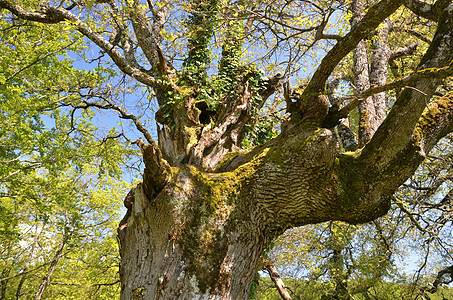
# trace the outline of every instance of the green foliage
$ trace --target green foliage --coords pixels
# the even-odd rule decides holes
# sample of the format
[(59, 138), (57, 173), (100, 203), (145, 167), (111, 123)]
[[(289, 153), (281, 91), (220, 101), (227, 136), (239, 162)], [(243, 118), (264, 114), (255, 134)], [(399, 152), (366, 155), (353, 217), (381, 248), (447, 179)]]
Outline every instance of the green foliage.
[(183, 80), (188, 82), (190, 85), (205, 86), (208, 77), (206, 70), (211, 60), (211, 54), (209, 44), (214, 34), (214, 29), (216, 13), (219, 4), (217, 0), (197, 0), (192, 3), (192, 12), (187, 20), (187, 24), (190, 30), (190, 36), (188, 40), (188, 54), (183, 64)]
[[(381, 280), (367, 297), (361, 294), (354, 295), (354, 299), (358, 300), (375, 299), (385, 300), (392, 299), (420, 299), (415, 296), (410, 296), (412, 287), (408, 284), (387, 282), (383, 280)], [(325, 294), (331, 287), (328, 282), (301, 280), (287, 278), (283, 278), (283, 280), (287, 286), (291, 287), (293, 299), (316, 300), (322, 299)], [(276, 300), (281, 298), (273, 283), (270, 278), (261, 276), (257, 291), (256, 300)], [(453, 296), (453, 289), (449, 288), (442, 288), (437, 294), (428, 294), (430, 299), (434, 300), (449, 299)]]
[[(51, 274), (51, 283), (43, 294), (46, 299), (110, 299), (118, 297), (119, 285), (105, 286), (98, 284), (115, 283), (118, 278), (118, 254), (115, 231), (120, 216), (123, 196), (129, 184), (120, 180), (122, 175), (121, 164), (135, 154), (123, 144), (114, 138), (103, 139), (96, 136), (101, 132), (93, 125), (94, 111), (73, 112), (70, 106), (81, 104), (80, 94), (97, 89), (115, 72), (101, 67), (88, 71), (82, 71), (73, 67), (73, 60), (66, 54), (68, 50), (75, 53), (83, 50), (82, 40), (78, 34), (68, 34), (68, 24), (62, 24), (52, 27), (45, 25), (1, 18), (0, 23), (0, 112), (0, 232), (0, 278), (12, 278), (2, 281), (6, 294), (0, 296), (12, 300), (16, 295), (29, 297), (34, 295), (47, 275)], [(57, 259), (57, 268), (50, 274), (49, 264)], [(113, 130), (107, 134), (111, 137), (119, 134)], [(59, 256), (57, 251), (62, 247), (62, 252)]]

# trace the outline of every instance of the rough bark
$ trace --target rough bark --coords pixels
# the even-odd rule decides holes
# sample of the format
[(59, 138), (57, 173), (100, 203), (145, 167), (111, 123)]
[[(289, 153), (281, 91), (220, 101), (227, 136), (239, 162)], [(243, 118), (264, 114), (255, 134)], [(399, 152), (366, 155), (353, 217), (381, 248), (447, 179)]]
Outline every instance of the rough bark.
[[(353, 51), (353, 85), (356, 93), (361, 93), (370, 88), (369, 62), (368, 59), (367, 46), (365, 40), (361, 40)], [(359, 125), (359, 130), (358, 134), (359, 146), (361, 147), (372, 137), (372, 133), (369, 129), (373, 118), (374, 120), (374, 106), (372, 97), (368, 97), (363, 100), (358, 107), (360, 120)], [(351, 8), (353, 16), (351, 22), (352, 26), (356, 26), (363, 17), (364, 13), (364, 3), (360, 0), (354, 0)]]

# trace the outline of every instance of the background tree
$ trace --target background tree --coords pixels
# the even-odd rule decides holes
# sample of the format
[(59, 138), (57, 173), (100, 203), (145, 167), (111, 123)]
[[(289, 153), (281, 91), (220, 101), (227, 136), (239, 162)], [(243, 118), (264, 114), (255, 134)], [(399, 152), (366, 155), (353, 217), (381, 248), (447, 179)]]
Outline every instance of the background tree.
[(119, 259), (114, 231), (121, 211), (121, 197), (129, 185), (121, 180), (120, 166), (135, 153), (113, 138), (118, 134), (112, 130), (107, 136), (93, 125), (94, 112), (86, 111), (81, 115), (72, 109), (69, 103), (74, 104), (82, 101), (82, 95), (91, 90), (90, 96), (99, 95), (98, 87), (113, 73), (103, 67), (88, 71), (75, 69), (72, 65), (74, 59), (68, 59), (67, 50), (74, 55), (83, 49), (80, 35), (67, 33), (64, 23), (54, 27), (21, 21), (2, 14), (0, 25), (0, 53), (0, 101), (1, 105), (0, 122), (0, 208), (0, 299), (10, 299), (113, 298), (119, 295), (118, 263)]
[[(248, 298), (262, 251), (288, 228), (328, 221), (341, 221), (352, 224), (374, 221), (388, 212), (393, 194), (416, 170), (434, 146), (452, 130), (452, 93), (438, 89), (444, 79), (452, 75), (452, 2), (439, 0), (431, 4), (418, 1), (379, 1), (368, 7), (360, 1), (353, 1), (346, 6), (332, 1), (272, 2), (163, 2), (117, 1), (47, 2), (48, 3), (0, 1), (0, 6), (21, 20), (50, 24), (63, 24), (82, 34), (102, 51), (98, 61), (107, 56), (119, 70), (145, 86), (156, 103), (157, 143), (138, 116), (130, 113), (115, 97), (115, 90), (106, 85), (104, 96), (88, 98), (69, 104), (78, 110), (94, 108), (114, 110), (123, 118), (131, 120), (144, 139), (135, 141), (142, 153), (145, 166), (142, 183), (131, 190), (125, 201), (128, 211), (119, 228), (122, 261), (120, 271), (123, 299), (155, 297), (165, 299), (203, 297)], [(391, 16), (406, 8), (431, 22), (434, 35), (408, 75), (389, 82), (386, 67), (390, 59), (386, 48)], [(308, 80), (284, 84), (282, 99), (288, 116), (280, 124), (280, 134), (261, 145), (241, 151), (244, 139), (259, 143), (257, 138), (245, 139), (256, 128), (260, 128), (260, 112), (280, 86), (284, 78), (321, 51), (325, 53)], [(354, 95), (336, 98), (326, 88), (327, 82), (336, 78), (352, 52)], [(267, 76), (245, 56), (249, 48), (265, 49), (264, 58), (271, 61), (283, 52), (284, 65), (268, 64), (268, 71), (282, 67), (285, 72)], [(357, 148), (345, 138), (351, 136), (344, 118), (359, 107), (358, 149), (353, 152), (343, 152), (340, 145)], [(329, 25), (335, 17), (349, 18), (343, 10), (351, 6), (350, 24), (340, 28)], [(386, 91), (398, 89), (388, 114), (384, 114)], [(366, 56), (366, 39), (374, 36), (373, 56)], [(273, 137), (272, 126), (264, 135), (264, 139)], [(342, 281), (341, 268), (337, 268), (336, 279)], [(186, 28), (182, 35), (177, 34), (182, 25)], [(333, 248), (343, 242), (332, 240)]]

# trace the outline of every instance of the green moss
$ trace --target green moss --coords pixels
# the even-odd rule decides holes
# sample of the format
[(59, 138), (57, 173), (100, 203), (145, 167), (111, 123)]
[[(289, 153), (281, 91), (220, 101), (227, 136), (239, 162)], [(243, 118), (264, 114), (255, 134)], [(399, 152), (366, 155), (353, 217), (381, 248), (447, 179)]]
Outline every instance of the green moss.
[(340, 203), (342, 207), (349, 208), (355, 206), (360, 198), (364, 193), (365, 186), (364, 179), (364, 175), (362, 170), (364, 170), (360, 164), (356, 159), (358, 155), (354, 152), (346, 152), (341, 154), (336, 158), (334, 166), (334, 175), (335, 173), (340, 184), (337, 184), (338, 189), (338, 193), (340, 196)]
[(238, 151), (236, 152), (231, 152), (226, 155), (225, 156), (216, 167), (216, 171), (219, 171), (224, 169), (226, 165), (230, 162), (235, 158), (241, 154), (242, 153)]
[(133, 299), (145, 299), (145, 298), (147, 295), (147, 291), (144, 287), (141, 287), (134, 289), (132, 293), (133, 297)]
[(434, 102), (427, 107), (421, 117), (415, 129), (421, 133), (425, 133), (430, 131), (439, 125), (439, 120), (444, 116), (450, 112), (453, 107), (453, 93), (449, 93), (440, 99)]
[(369, 117), (370, 113), (366, 110), (363, 110), (361, 111), (360, 112), (359, 127), (362, 128), (368, 128), (369, 126)]
[(193, 166), (185, 166), (183, 172), (189, 175), (194, 187), (193, 196), (189, 205), (185, 209), (191, 210), (190, 219), (185, 227), (184, 240), (184, 255), (188, 260), (187, 272), (196, 276), (199, 283), (199, 287), (202, 292), (213, 290), (218, 282), (218, 276), (221, 272), (220, 267), (228, 249), (225, 237), (224, 226), (234, 226), (234, 220), (244, 219), (236, 215), (231, 219), (231, 213), (238, 214), (243, 213), (241, 208), (248, 204), (237, 202), (245, 197), (238, 195), (247, 191), (247, 180), (254, 176), (258, 167), (270, 148), (266, 148), (261, 151), (249, 162), (238, 167), (231, 172), (217, 173), (206, 173)]

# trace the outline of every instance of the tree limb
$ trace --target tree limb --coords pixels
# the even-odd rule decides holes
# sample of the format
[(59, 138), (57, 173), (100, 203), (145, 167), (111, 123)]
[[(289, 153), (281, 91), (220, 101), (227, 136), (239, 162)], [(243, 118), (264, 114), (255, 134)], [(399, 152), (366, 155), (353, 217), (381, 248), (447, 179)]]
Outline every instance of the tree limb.
[[(95, 107), (101, 109), (105, 109), (107, 110), (112, 109), (116, 111), (120, 114), (120, 118), (132, 120), (137, 130), (141, 132), (149, 144), (156, 144), (147, 129), (142, 125), (140, 121), (136, 116), (132, 114), (128, 114), (125, 110), (118, 106), (112, 103), (107, 99), (102, 97), (103, 100), (107, 102), (107, 104), (102, 104), (94, 102), (89, 102), (85, 100), (83, 101), (84, 105), (71, 105), (75, 109), (86, 109), (90, 107)], [(73, 117), (74, 109), (71, 114)]]
[(286, 300), (291, 300), (292, 298), (286, 289), (285, 285), (280, 276), (276, 268), (273, 263), (268, 260), (263, 260), (263, 267), (268, 273), (275, 285), (281, 297)]
[(434, 21), (438, 21), (438, 17), (435, 13), (432, 5), (419, 0), (406, 0), (404, 4), (410, 10), (417, 15), (430, 20)]
[(329, 119), (328, 126), (336, 125), (339, 119), (347, 117), (350, 112), (369, 96), (382, 92), (388, 91), (393, 89), (406, 87), (411, 89), (410, 85), (421, 80), (446, 78), (453, 75), (453, 60), (448, 66), (441, 68), (432, 68), (415, 71), (415, 72), (400, 79), (378, 86), (374, 86), (358, 94), (351, 96), (347, 96), (340, 99), (337, 106), (344, 102), (346, 100), (352, 100), (347, 105), (337, 111), (332, 110), (330, 114), (331, 119)]
[(8, 10), (21, 19), (26, 20), (34, 21), (42, 23), (53, 24), (59, 23), (65, 21), (71, 21), (77, 30), (92, 41), (105, 52), (108, 54), (121, 71), (132, 77), (138, 81), (146, 85), (157, 88), (167, 87), (174, 88), (170, 84), (154, 77), (131, 65), (125, 58), (110, 42), (103, 38), (101, 34), (96, 33), (93, 29), (83, 22), (75, 15), (69, 11), (61, 7), (45, 7), (43, 12), (29, 12), (11, 1), (5, 0), (0, 0), (0, 7)]
[[(434, 282), (433, 283), (433, 287), (427, 291), (431, 292), (429, 293), (435, 293), (437, 290), (439, 285), (442, 284), (448, 284), (452, 282), (453, 282), (453, 266), (449, 266), (439, 271), (437, 276)], [(443, 275), (447, 275), (451, 278), (449, 280), (445, 280), (443, 277), (445, 276)]]
[[(150, 134), (144, 127), (136, 116), (132, 114), (128, 114), (124, 109), (112, 103), (108, 99), (102, 98), (108, 103), (103, 105), (99, 103), (84, 101), (84, 105), (74, 105), (73, 109), (86, 109), (90, 107), (94, 107), (102, 109), (112, 109), (120, 113), (120, 118), (129, 119), (133, 121), (136, 127), (144, 136), (148, 143), (146, 143), (140, 138), (132, 143), (137, 145), (140, 149), (142, 153), (143, 160), (145, 164), (145, 168), (143, 176), (143, 188), (148, 199), (152, 200), (162, 189), (166, 185), (170, 178), (171, 173), (169, 164), (163, 157), (162, 152), (156, 143), (155, 143)], [(75, 114), (73, 110), (72, 115)]]
[[(441, 82), (441, 76), (445, 77), (452, 74), (453, 66), (453, 53), (450, 48), (453, 43), (453, 23), (448, 20), (453, 19), (452, 3), (446, 4), (442, 9), (442, 13), (433, 41), (420, 62), (416, 73), (410, 76), (420, 77), (411, 87), (403, 90), (386, 118), (369, 142), (361, 152), (361, 161), (368, 163), (370, 174), (380, 174), (386, 166), (404, 152), (417, 145), (409, 145), (414, 139), (423, 142), (421, 149), (418, 153), (410, 152), (414, 155), (420, 155), (421, 160), (432, 148), (440, 136), (444, 136), (446, 130), (450, 130), (442, 124), (435, 122), (442, 117), (439, 115), (425, 116), (434, 119), (429, 121), (437, 123), (440, 128), (430, 127), (419, 128), (423, 136), (419, 137), (414, 136), (414, 129), (433, 94)], [(448, 109), (451, 104), (449, 95), (439, 107), (444, 113), (446, 118), (450, 118), (452, 113)], [(438, 78), (433, 76), (437, 69), (439, 71)], [(423, 135), (429, 131), (432, 136)], [(401, 80), (399, 84), (403, 83), (407, 78)]]
[(132, 21), (132, 25), (139, 44), (143, 52), (152, 66), (154, 72), (155, 72), (159, 75), (166, 75), (168, 67), (159, 44), (159, 32), (163, 25), (166, 19), (166, 15), (164, 10), (160, 9), (157, 11), (153, 11), (155, 21), (153, 25), (153, 31), (149, 27), (148, 20), (141, 10), (141, 6), (138, 0), (126, 1), (129, 7), (130, 15)]
[(411, 55), (417, 50), (418, 46), (419, 45), (415, 43), (410, 45), (409, 45), (406, 47), (402, 48), (392, 51), (390, 55), (389, 60), (394, 60), (398, 58), (404, 57), (410, 55)]
[(32, 269), (27, 270), (19, 273), (18, 274), (3, 278), (0, 278), (0, 282), (5, 281), (7, 281), (14, 278), (30, 273), (39, 269), (49, 264), (51, 262), (47, 262), (39, 266)]

